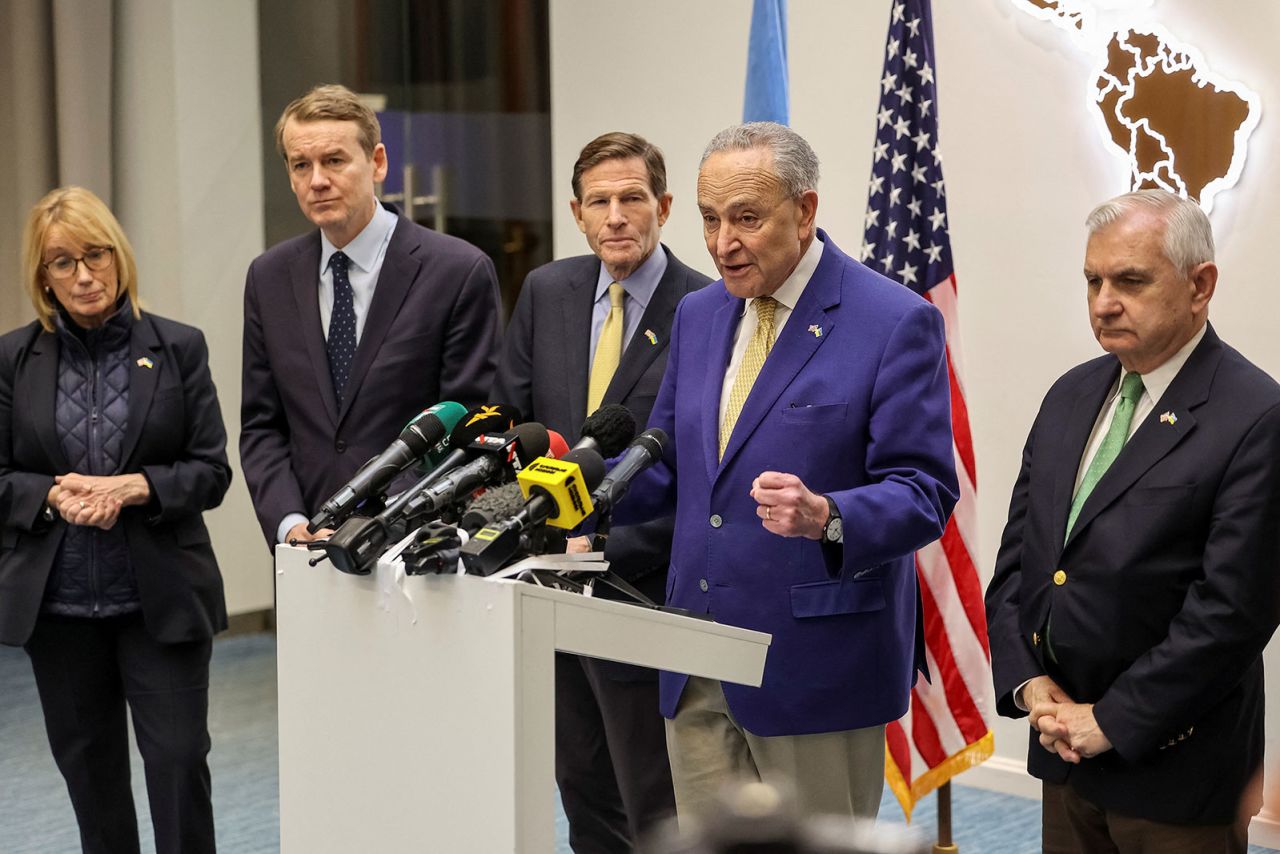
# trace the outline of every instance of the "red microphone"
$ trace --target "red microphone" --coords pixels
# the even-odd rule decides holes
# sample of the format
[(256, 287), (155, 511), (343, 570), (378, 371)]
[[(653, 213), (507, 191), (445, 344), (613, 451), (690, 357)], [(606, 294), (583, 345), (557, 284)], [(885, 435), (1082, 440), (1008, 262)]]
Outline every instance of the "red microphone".
[(554, 430), (549, 430), (550, 444), (547, 456), (556, 459), (560, 459), (569, 451), (569, 447), (563, 436)]

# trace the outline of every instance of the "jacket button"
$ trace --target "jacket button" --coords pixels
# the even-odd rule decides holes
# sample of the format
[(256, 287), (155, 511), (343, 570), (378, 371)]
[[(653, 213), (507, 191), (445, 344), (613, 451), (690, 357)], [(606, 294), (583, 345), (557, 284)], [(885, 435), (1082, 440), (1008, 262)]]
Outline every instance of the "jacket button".
[(1064, 585), (1067, 580), (1067, 575), (1064, 570), (1059, 569), (1054, 573), (1053, 578), (1054, 584), (1060, 586)]
[(337, 453), (344, 453), (347, 448), (347, 444), (345, 440), (339, 439), (335, 443), (335, 449)]
[(717, 529), (721, 527), (723, 523), (722, 517), (717, 514), (710, 516), (710, 523), (712, 527)]
[(707, 580), (704, 578), (699, 580), (699, 585), (701, 592), (707, 592), (709, 589), (709, 585)]

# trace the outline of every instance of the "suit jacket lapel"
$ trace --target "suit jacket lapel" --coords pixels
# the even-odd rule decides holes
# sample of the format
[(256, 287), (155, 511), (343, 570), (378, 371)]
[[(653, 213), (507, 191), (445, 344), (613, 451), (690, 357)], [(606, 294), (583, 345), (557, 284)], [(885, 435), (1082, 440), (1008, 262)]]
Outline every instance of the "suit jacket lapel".
[[(351, 389), (359, 389), (406, 297), (419, 276), (426, 259), (421, 256), (421, 247), (412, 241), (409, 235), (408, 220), (401, 216), (391, 237), (376, 284), (373, 297), (352, 364), (347, 386)], [(350, 409), (356, 394), (349, 394), (344, 399), (344, 403), (338, 417), (339, 424)]]
[(652, 295), (633, 336), (621, 358), (618, 368), (604, 396), (605, 402), (618, 402), (626, 397), (658, 355), (666, 350), (675, 308), (682, 295), (677, 278), (682, 275), (682, 271), (677, 271), (669, 259), (667, 269)]
[(567, 380), (569, 422), (576, 432), (589, 414), (586, 410), (590, 365), (590, 335), (595, 287), (601, 262), (594, 256), (588, 256), (575, 270), (567, 286), (562, 290), (558, 315), (560, 326), (556, 333), (563, 345), (560, 349), (563, 373)]
[[(1072, 541), (1092, 518), (1122, 495), (1144, 474), (1195, 429), (1196, 420), (1191, 410), (1207, 400), (1211, 383), (1224, 352), (1221, 343), (1211, 327), (1156, 405), (1133, 434), (1111, 466), (1099, 481), (1082, 508), (1072, 532)], [(1162, 421), (1158, 417), (1167, 411), (1176, 417)]]
[(132, 324), (130, 337), (128, 419), (120, 456), (122, 467), (129, 461), (137, 445), (151, 406), (158, 377), (162, 371), (177, 371), (177, 366), (164, 363), (161, 343), (148, 317), (145, 315)]
[(27, 388), (31, 409), (27, 419), (35, 426), (42, 447), (57, 473), (67, 473), (70, 468), (59, 441), (56, 425), (56, 399), (59, 346), (55, 333), (41, 332), (37, 337), (27, 364), (28, 378)]
[(835, 253), (824, 250), (821, 260), (769, 355), (742, 409), (724, 454), (722, 465), (727, 464), (755, 430), (793, 379), (829, 337), (835, 326), (834, 319), (826, 310), (839, 304), (842, 266)]
[(314, 231), (303, 247), (290, 259), (289, 268), (292, 291), (300, 324), (299, 333), (303, 340), (312, 364), (314, 377), (326, 411), (335, 427), (338, 419), (336, 399), (333, 391), (325, 340), (321, 322), (318, 301), (318, 285), (320, 244), (319, 231)]

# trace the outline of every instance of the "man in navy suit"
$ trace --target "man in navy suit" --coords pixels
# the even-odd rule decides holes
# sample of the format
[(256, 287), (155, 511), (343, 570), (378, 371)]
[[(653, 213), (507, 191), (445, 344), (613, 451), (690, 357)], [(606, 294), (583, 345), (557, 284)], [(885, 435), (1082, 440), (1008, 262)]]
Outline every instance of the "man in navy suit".
[(384, 450), (417, 412), (445, 399), (471, 406), (482, 402), (492, 380), (500, 334), (501, 312), (494, 267), (488, 257), (467, 242), (420, 227), (377, 202), (374, 189), (389, 168), (376, 115), (345, 87), (319, 86), (286, 107), (276, 127), (276, 139), (301, 209), (319, 230), (278, 244), (251, 263), (246, 282), (240, 456), (255, 509), (268, 544), (310, 540), (306, 520), (369, 459)]
[[(671, 325), (678, 302), (687, 294), (705, 286), (710, 279), (683, 264), (658, 240), (672, 201), (661, 151), (642, 138), (630, 133), (607, 133), (586, 144), (574, 166), (571, 209), (593, 253), (556, 261), (533, 270), (524, 283), (505, 340), (492, 400), (515, 405), (527, 416), (575, 441), (585, 418), (602, 404), (625, 404), (641, 425), (648, 419), (666, 367)], [(675, 810), (662, 718), (658, 711), (657, 673), (651, 669), (560, 653), (556, 663), (556, 775), (570, 831), (570, 845), (577, 854), (629, 850), (643, 831)], [(665, 519), (613, 530), (604, 553), (611, 569), (651, 598), (662, 601), (671, 551), (672, 521)], [(613, 296), (620, 305), (612, 327)]]
[(1262, 652), (1280, 619), (1280, 524), (1280, 386), (1220, 339), (1206, 319), (1218, 276), (1210, 222), (1196, 203), (1157, 189), (1113, 198), (1090, 213), (1084, 270), (1092, 331), (1107, 354), (1071, 369), (1048, 390), (1027, 440), (987, 601), (995, 690), (1001, 714), (1031, 717), (1029, 771), (1042, 780), (1045, 852), (1245, 852), (1249, 816), (1258, 810), (1257, 792), (1244, 794), (1264, 755)]
[(941, 536), (958, 491), (953, 458), (943, 320), (939, 312), (916, 294), (857, 263), (816, 227), (818, 160), (805, 140), (781, 124), (755, 123), (728, 128), (712, 140), (702, 158), (697, 187), (706, 245), (723, 279), (688, 296), (677, 309), (666, 375), (649, 422), (672, 439), (664, 460), (640, 477), (618, 511), (619, 523), (676, 513), (667, 602), (726, 623), (773, 634), (761, 688), (663, 672), (659, 686), (680, 817), (702, 812), (728, 780), (759, 779), (793, 789), (803, 812), (875, 816), (883, 785), (885, 723), (903, 715), (924, 653), (914, 551)]

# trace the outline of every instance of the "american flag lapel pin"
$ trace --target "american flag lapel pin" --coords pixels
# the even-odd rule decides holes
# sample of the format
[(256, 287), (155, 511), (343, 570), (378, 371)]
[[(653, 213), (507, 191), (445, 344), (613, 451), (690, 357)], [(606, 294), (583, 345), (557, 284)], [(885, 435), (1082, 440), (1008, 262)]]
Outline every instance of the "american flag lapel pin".
[(644, 331), (644, 335), (652, 346), (657, 344), (657, 336), (651, 329), (647, 329)]
[(1170, 425), (1176, 425), (1177, 419), (1176, 415), (1171, 411), (1166, 411), (1160, 415), (1159, 420), (1162, 423), (1166, 423)]
[(151, 369), (154, 367), (154, 363), (152, 359), (144, 356), (138, 359), (136, 364), (140, 367)]

